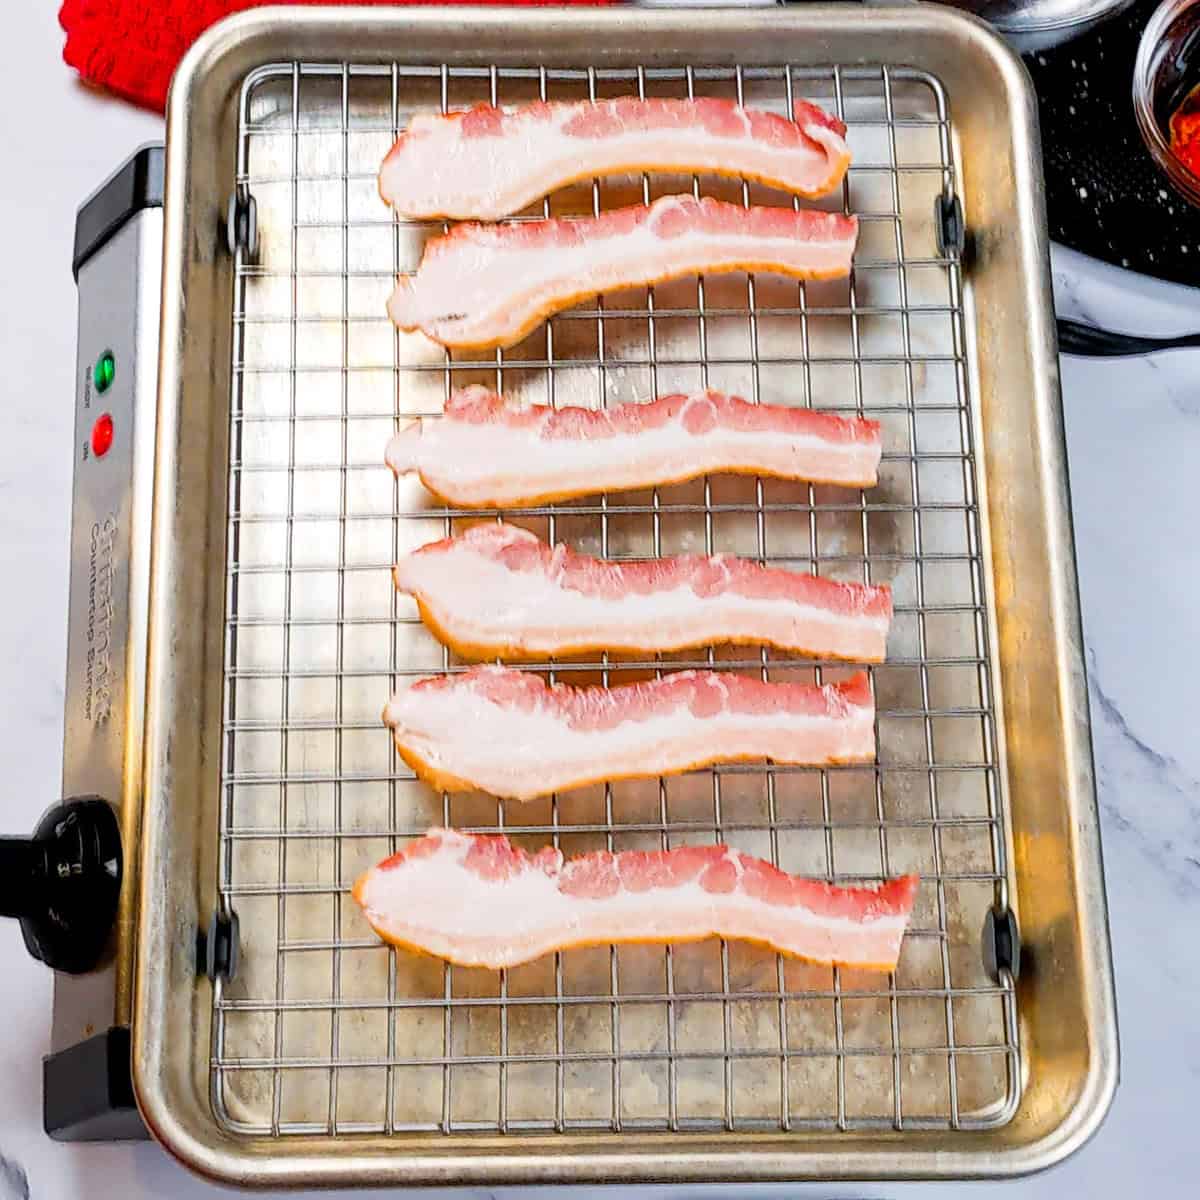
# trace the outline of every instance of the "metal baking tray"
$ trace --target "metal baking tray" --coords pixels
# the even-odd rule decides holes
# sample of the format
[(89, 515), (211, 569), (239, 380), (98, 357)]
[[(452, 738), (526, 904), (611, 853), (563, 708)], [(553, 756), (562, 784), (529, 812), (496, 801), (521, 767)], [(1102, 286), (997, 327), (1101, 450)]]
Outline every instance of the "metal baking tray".
[[(1052, 1163), (1079, 1145), (1102, 1119), (1116, 1082), (1117, 1049), (1032, 93), (1019, 61), (978, 22), (940, 8), (817, 6), (761, 12), (261, 10), (225, 22), (198, 43), (177, 75), (170, 104), (134, 1077), (148, 1126), (179, 1158), (212, 1177), (251, 1184), (400, 1184), (1010, 1175)], [(433, 794), (400, 763), (377, 713), (400, 677), (456, 667), (389, 584), (396, 555), (481, 516), (443, 508), (381, 465), (382, 447), (399, 418), (438, 411), (449, 387), (486, 382), (529, 400), (600, 405), (698, 386), (873, 415), (885, 425), (881, 485), (867, 492), (728, 478), (506, 514), (544, 535), (616, 558), (713, 549), (894, 586), (897, 612), (887, 663), (871, 670), (879, 715), (877, 765), (816, 770), (745, 764), (521, 804)], [(832, 206), (858, 212), (863, 230), (851, 280), (803, 286), (763, 276), (711, 278), (588, 300), (508, 352), (451, 355), (391, 328), (382, 307), (397, 272), (414, 269), (424, 239), (443, 226), (395, 222), (375, 194), (377, 164), (413, 110), (630, 93), (729, 96), (780, 111), (806, 96), (844, 116), (856, 161)], [(355, 875), (431, 824), (444, 822), (574, 851), (724, 840), (791, 868), (842, 882), (915, 869), (924, 877), (911, 931), (895, 975), (812, 968), (739, 943), (572, 951), (507, 973), (465, 970), (379, 945), (347, 894)], [(838, 666), (734, 648), (647, 661), (536, 663), (554, 677), (607, 683), (690, 663), (781, 678), (831, 678)], [(587, 213), (681, 189), (749, 202), (791, 202), (754, 185), (652, 176), (569, 188), (531, 213)], [(233, 979), (197, 975), (196, 936), (214, 913), (239, 919), (241, 966)], [(988, 909), (1008, 907), (1020, 921), (1023, 973), (987, 969), (981, 932)], [(259, 249), (228, 252), (219, 234), (231, 193), (256, 202)], [(963, 251), (938, 236), (937, 211), (956, 198), (966, 219)]]

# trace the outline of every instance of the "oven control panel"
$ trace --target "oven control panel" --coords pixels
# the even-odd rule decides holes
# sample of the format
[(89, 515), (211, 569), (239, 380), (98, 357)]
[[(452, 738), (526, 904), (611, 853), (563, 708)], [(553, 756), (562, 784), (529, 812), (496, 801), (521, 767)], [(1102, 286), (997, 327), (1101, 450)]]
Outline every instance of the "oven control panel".
[(99, 794), (117, 803), (122, 792), (130, 713), (130, 634), (132, 589), (145, 589), (148, 566), (148, 527), (138, 530), (146, 544), (135, 545), (134, 527), (144, 515), (137, 506), (149, 500), (152, 465), (158, 318), (158, 272), (152, 264), (161, 263), (162, 209), (147, 209), (131, 218), (78, 272), (79, 317), (73, 457), (73, 495), (63, 794)]
[(123, 874), (114, 936), (97, 966), (81, 974), (56, 976), (51, 1047), (57, 1055), (128, 1023), (134, 939), (132, 922), (143, 717), (163, 222), (161, 146), (138, 151), (80, 210), (76, 228), (75, 269), (78, 294), (78, 331), (72, 442), (73, 481), (62, 795), (103, 797), (116, 811), (123, 849)]

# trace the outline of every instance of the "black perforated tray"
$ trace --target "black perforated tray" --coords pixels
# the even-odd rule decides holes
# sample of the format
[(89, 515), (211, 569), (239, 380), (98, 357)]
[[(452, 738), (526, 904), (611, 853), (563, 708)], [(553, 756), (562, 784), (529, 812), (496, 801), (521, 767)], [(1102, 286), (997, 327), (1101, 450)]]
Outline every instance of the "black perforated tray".
[(1174, 191), (1146, 150), (1137, 127), (1131, 99), (1133, 65), (1140, 35), (1159, 0), (1140, 0), (1129, 12), (1076, 41), (1026, 57), (1039, 98), (1050, 234), (1054, 240), (1107, 261), (1165, 279), (1200, 284), (1200, 212)]

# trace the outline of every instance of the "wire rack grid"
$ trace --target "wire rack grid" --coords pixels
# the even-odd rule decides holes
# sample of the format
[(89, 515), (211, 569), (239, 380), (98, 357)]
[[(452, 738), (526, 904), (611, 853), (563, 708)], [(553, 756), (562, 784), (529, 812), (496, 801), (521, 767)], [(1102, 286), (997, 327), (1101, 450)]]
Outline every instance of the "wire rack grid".
[[(281, 63), (257, 70), (243, 86), (237, 181), (257, 199), (261, 249), (253, 264), (238, 252), (235, 283), (220, 900), (240, 914), (243, 968), (235, 981), (215, 985), (211, 1083), (213, 1108), (226, 1129), (243, 1134), (983, 1128), (1006, 1123), (1019, 1101), (1021, 1066), (1013, 982), (985, 974), (979, 946), (984, 911), (1006, 890), (1005, 843), (959, 264), (936, 247), (934, 200), (955, 187), (952, 130), (945, 90), (931, 75), (897, 66), (575, 69)], [(887, 663), (870, 670), (877, 706), (878, 763), (824, 770), (744, 763), (662, 780), (621, 783), (519, 805), (480, 795), (439, 796), (411, 777), (378, 717), (390, 689), (407, 676), (465, 666), (435, 642), (389, 580), (397, 556), (491, 514), (446, 509), (381, 465), (383, 445), (400, 420), (438, 413), (450, 389), (478, 381), (533, 402), (598, 406), (710, 385), (752, 398), (868, 414), (884, 423), (880, 486), (867, 492), (717, 476), (677, 487), (510, 511), (503, 518), (611, 559), (718, 550), (842, 578), (892, 584), (896, 610)], [(826, 105), (846, 121), (855, 162), (830, 207), (858, 213), (862, 230), (852, 278), (818, 285), (747, 275), (708, 278), (596, 298), (559, 315), (510, 351), (453, 354), (390, 327), (383, 306), (397, 274), (415, 269), (424, 240), (446, 226), (394, 221), (376, 195), (377, 166), (413, 111), (534, 100), (634, 94), (725, 97), (787, 113), (800, 97)], [(566, 853), (725, 841), (791, 870), (845, 883), (918, 870), (923, 882), (899, 968), (891, 976), (816, 967), (740, 944), (580, 949), (501, 973), (455, 967), (379, 945), (347, 893), (359, 872), (436, 823), (506, 833), (531, 849), (551, 841)], [(641, 660), (533, 663), (551, 677), (608, 684), (687, 665), (756, 672), (764, 678), (836, 679), (844, 668), (777, 653), (720, 648)], [(683, 190), (751, 203), (795, 203), (756, 184), (651, 175), (572, 186), (516, 219), (586, 214)]]

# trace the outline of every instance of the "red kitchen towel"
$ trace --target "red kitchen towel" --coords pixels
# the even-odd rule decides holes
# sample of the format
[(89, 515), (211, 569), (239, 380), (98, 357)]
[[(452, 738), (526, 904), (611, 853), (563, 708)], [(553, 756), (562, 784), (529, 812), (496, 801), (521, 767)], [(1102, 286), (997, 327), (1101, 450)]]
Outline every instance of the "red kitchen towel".
[[(183, 54), (203, 31), (228, 14), (280, 0), (64, 0), (58, 18), (67, 35), (63, 58), (90, 84), (103, 88), (137, 104), (159, 111), (164, 110), (170, 79)], [(295, 4), (334, 3), (396, 4), (398, 0), (287, 0)], [(610, 0), (515, 0), (519, 3), (536, 5), (606, 3)], [(481, 0), (440, 0), (444, 3), (477, 3)]]

